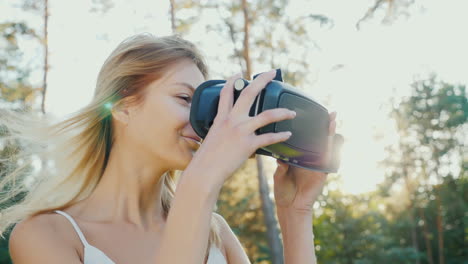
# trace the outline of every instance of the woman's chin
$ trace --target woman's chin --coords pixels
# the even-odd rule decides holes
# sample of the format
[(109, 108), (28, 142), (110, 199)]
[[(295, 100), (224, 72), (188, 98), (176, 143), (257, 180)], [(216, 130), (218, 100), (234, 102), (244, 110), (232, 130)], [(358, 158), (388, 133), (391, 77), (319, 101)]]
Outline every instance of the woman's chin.
[(185, 140), (184, 145), (181, 149), (181, 151), (180, 155), (175, 162), (174, 161), (175, 166), (173, 166), (175, 170), (185, 170), (185, 169), (189, 164), (192, 160), (197, 150), (199, 149), (200, 145), (196, 143), (195, 143), (191, 140)]
[(183, 155), (183, 157), (177, 162), (176, 170), (185, 170), (186, 168), (192, 160), (194, 155), (196, 151), (192, 150), (191, 150), (187, 152), (188, 154)]

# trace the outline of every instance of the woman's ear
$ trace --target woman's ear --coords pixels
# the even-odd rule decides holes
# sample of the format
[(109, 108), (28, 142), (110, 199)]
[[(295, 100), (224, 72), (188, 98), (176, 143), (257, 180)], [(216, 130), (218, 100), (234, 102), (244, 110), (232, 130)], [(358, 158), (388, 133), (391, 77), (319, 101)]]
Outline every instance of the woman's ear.
[(118, 122), (119, 122), (125, 126), (127, 126), (130, 120), (130, 115), (128, 107), (124, 99), (120, 101), (113, 106), (111, 111), (112, 113), (113, 118)]

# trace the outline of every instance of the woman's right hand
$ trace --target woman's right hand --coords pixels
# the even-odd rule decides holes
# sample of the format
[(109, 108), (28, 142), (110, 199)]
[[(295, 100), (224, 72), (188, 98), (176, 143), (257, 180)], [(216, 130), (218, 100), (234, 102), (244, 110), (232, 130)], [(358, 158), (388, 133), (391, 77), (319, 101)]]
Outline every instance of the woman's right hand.
[(287, 140), (290, 136), (289, 132), (268, 133), (260, 135), (255, 134), (256, 130), (268, 124), (294, 118), (295, 112), (285, 108), (279, 108), (267, 110), (253, 117), (249, 116), (249, 111), (256, 97), (275, 76), (277, 71), (273, 70), (262, 74), (256, 78), (244, 89), (234, 105), (233, 106), (234, 94), (233, 82), (242, 76), (237, 74), (228, 78), (220, 94), (217, 114), (203, 142), (190, 163), (189, 167), (195, 166), (199, 169), (201, 167), (203, 171), (209, 171), (209, 174), (215, 176), (212, 183), (221, 188), (225, 181), (227, 179), (259, 148)]

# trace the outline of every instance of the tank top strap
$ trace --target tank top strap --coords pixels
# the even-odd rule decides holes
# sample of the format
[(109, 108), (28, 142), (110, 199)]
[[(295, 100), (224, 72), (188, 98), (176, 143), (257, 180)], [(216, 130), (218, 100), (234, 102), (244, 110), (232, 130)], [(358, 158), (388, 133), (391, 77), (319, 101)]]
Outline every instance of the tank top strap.
[(72, 217), (68, 214), (64, 212), (59, 210), (55, 210), (55, 212), (60, 214), (66, 217), (73, 226), (79, 237), (81, 241), (84, 245), (84, 246), (88, 246), (89, 245), (82, 232), (77, 224)]

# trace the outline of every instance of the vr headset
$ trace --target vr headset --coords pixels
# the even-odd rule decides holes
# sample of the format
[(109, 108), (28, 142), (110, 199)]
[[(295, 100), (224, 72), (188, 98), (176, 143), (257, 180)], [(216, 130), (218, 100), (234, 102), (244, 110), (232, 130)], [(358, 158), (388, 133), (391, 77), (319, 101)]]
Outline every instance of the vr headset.
[[(271, 123), (254, 131), (258, 135), (273, 132), (291, 131), (292, 135), (288, 140), (257, 149), (255, 153), (273, 157), (293, 166), (326, 173), (337, 173), (340, 163), (340, 150), (344, 141), (342, 135), (336, 133), (328, 150), (329, 112), (324, 106), (287, 83), (283, 82), (281, 70), (277, 68), (275, 78), (259, 93), (250, 109), (249, 116), (255, 116), (269, 109), (280, 108), (287, 108), (297, 113), (294, 119)], [(209, 80), (199, 85), (193, 95), (190, 113), (190, 122), (194, 130), (201, 138), (205, 138), (216, 116), (220, 97), (220, 92), (227, 80)], [(240, 95), (243, 89), (250, 83), (246, 80), (240, 78), (234, 82), (234, 104)], [(253, 79), (260, 75), (256, 74)], [(329, 158), (325, 159), (328, 154)]]

